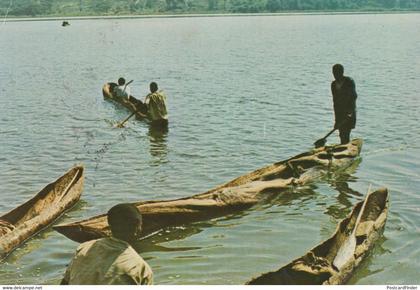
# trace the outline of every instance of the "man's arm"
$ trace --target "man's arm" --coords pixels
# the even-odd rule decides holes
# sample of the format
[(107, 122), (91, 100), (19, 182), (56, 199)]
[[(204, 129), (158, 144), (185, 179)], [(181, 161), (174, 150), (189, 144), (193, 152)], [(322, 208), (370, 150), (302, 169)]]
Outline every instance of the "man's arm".
[(138, 266), (136, 275), (135, 279), (138, 280), (140, 285), (153, 285), (153, 272), (149, 265), (140, 257), (141, 259), (141, 261)]
[(150, 94), (146, 95), (146, 96), (144, 100), (144, 104), (148, 105), (148, 104), (150, 100)]
[(350, 91), (349, 102), (348, 106), (347, 117), (349, 118), (353, 117), (356, 107), (356, 101), (357, 97), (356, 86), (354, 80), (351, 78), (349, 78), (350, 84)]
[(351, 83), (352, 96), (355, 101), (357, 98), (356, 86), (354, 81), (351, 77), (350, 79)]
[(334, 80), (331, 84), (331, 91), (333, 99), (334, 118), (334, 128), (337, 129), (338, 129), (338, 111), (336, 99), (335, 81)]
[(128, 100), (130, 98), (131, 92), (130, 87), (126, 86), (123, 92), (124, 94), (127, 98)]

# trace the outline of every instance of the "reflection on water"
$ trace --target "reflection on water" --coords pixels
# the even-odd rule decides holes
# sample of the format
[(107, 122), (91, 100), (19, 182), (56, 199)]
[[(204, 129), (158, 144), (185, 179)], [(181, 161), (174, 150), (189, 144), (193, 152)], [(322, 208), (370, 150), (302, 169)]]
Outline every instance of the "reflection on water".
[(357, 276), (352, 276), (350, 279), (347, 284), (351, 285), (356, 283), (357, 279), (361, 279), (381, 272), (385, 270), (383, 267), (379, 267), (375, 269), (371, 269), (372, 262), (377, 256), (385, 254), (390, 252), (390, 250), (384, 247), (384, 243), (386, 240), (385, 236), (381, 236), (375, 244), (373, 248), (370, 252), (369, 254), (362, 262), (359, 266), (357, 272)]
[[(23, 244), (17, 248), (8, 255), (6, 259), (1, 262), (2, 264), (0, 268), (0, 281), (9, 281), (7, 284), (30, 284), (27, 277), (28, 269), (25, 268), (33, 268), (30, 271), (31, 275), (39, 279), (41, 272), (40, 267), (35, 267), (29, 264), (29, 267), (24, 267), (27, 265), (21, 265), (19, 262), (27, 256), (30, 256), (42, 247), (44, 241), (52, 235), (51, 229), (49, 228), (42, 231), (36, 235), (27, 242)], [(30, 281), (35, 284), (37, 284), (35, 280)], [(0, 284), (6, 284), (5, 282), (0, 282)], [(7, 267), (4, 266), (5, 263)]]
[(351, 189), (348, 182), (353, 179), (351, 175), (343, 174), (339, 179), (335, 181), (331, 181), (331, 186), (339, 193), (336, 197), (337, 203), (330, 205), (327, 209), (325, 213), (337, 220), (343, 219), (351, 210), (354, 202), (351, 201), (355, 198), (362, 199), (364, 195), (359, 192), (355, 190)]
[(351, 211), (353, 203), (350, 199), (352, 197), (360, 197), (364, 196), (362, 194), (350, 188), (347, 182), (342, 181), (331, 185), (338, 191), (337, 199), (337, 203), (330, 205), (327, 209), (325, 213), (330, 216), (337, 220), (343, 219), (347, 214)]
[(178, 240), (182, 240), (191, 236), (198, 233), (203, 232), (199, 224), (194, 224), (186, 227), (179, 227), (167, 228), (160, 231), (150, 236), (135, 243), (133, 246), (139, 253), (156, 252), (164, 252), (185, 251), (196, 250), (201, 248), (199, 247), (171, 247), (160, 245), (161, 243)]
[(327, 182), (329, 183), (331, 187), (335, 189), (338, 194), (336, 197), (337, 203), (332, 204), (327, 207), (325, 213), (330, 216), (337, 221), (343, 219), (351, 210), (353, 206), (354, 202), (353, 203), (354, 198), (359, 199), (364, 196), (357, 191), (350, 188), (349, 183), (354, 183), (359, 179), (353, 175), (359, 166), (362, 159), (358, 158), (347, 168), (343, 171), (339, 171), (331, 172), (328, 176)]
[(52, 234), (51, 233), (47, 233), (45, 230), (35, 236), (28, 242), (23, 244), (10, 253), (11, 254), (7, 256), (7, 262), (11, 264), (15, 263), (21, 259), (27, 254), (40, 248), (44, 239), (45, 239)]
[(151, 163), (152, 166), (158, 166), (163, 163), (168, 163), (167, 157), (168, 151), (167, 141), (168, 135), (168, 130), (169, 132), (168, 126), (155, 126), (151, 124), (149, 127), (148, 135), (150, 143), (149, 150), (150, 150), (150, 154), (154, 157)]
[(295, 202), (301, 202), (308, 198), (313, 198), (317, 193), (317, 187), (315, 183), (311, 183), (303, 186), (297, 186), (299, 187), (292, 186), (280, 191), (279, 190), (270, 192), (270, 194), (265, 196), (258, 205), (255, 206), (251, 209), (262, 209), (264, 210), (274, 206), (286, 206), (290, 205)]

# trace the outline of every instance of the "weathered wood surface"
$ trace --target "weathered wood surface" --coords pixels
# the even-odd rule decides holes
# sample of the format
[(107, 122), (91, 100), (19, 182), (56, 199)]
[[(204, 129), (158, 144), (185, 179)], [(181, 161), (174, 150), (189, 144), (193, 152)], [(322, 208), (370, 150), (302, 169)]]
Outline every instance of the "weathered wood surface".
[[(313, 180), (331, 170), (348, 167), (360, 153), (363, 141), (355, 138), (350, 144), (318, 148), (296, 156), (287, 160), (276, 163), (244, 175), (204, 193), (180, 199), (160, 201), (143, 201), (135, 203), (143, 215), (143, 231), (141, 235), (145, 236), (169, 226), (176, 226), (221, 216), (248, 208), (263, 200), (271, 195), (276, 194), (291, 186), (304, 184)], [(55, 226), (54, 229), (71, 239), (78, 242), (82, 242), (106, 236), (110, 234), (105, 214), (82, 221)]]
[(367, 201), (360, 223), (356, 230), (356, 237), (357, 243), (354, 256), (339, 270), (333, 264), (334, 259), (340, 247), (346, 239), (353, 229), (359, 212), (362, 206), (363, 201), (357, 203), (350, 214), (343, 220), (339, 224), (335, 232), (331, 237), (309, 251), (304, 255), (279, 269), (279, 270), (263, 274), (251, 280), (246, 284), (275, 285), (287, 285), (304, 284), (308, 285), (329, 284), (335, 285), (340, 284), (344, 284), (352, 275), (356, 269), (368, 254), (382, 233), (387, 219), (389, 203), (387, 189), (383, 188), (370, 194)]
[(0, 259), (5, 258), (9, 253), (28, 239), (40, 231), (48, 226), (74, 205), (80, 198), (83, 189), (84, 179), (84, 167), (78, 166), (71, 169), (65, 174), (53, 182), (49, 184), (28, 201), (0, 217)]
[[(122, 105), (123, 106), (133, 113), (137, 111), (138, 109), (135, 103), (131, 102), (131, 101), (115, 97), (112, 93), (111, 87), (115, 85), (115, 86), (118, 84), (114, 83), (105, 83), (102, 89), (103, 97), (108, 100), (110, 100)], [(139, 112), (134, 116), (138, 119), (143, 120), (147, 120), (147, 119), (144, 114), (143, 114)]]

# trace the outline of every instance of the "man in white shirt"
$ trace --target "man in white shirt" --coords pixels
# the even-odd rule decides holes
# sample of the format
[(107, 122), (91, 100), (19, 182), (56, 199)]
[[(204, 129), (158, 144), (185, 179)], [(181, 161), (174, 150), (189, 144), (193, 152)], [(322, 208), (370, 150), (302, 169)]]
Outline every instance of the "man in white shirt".
[(121, 77), (121, 78), (118, 79), (118, 86), (115, 86), (113, 89), (113, 94), (115, 97), (128, 100), (131, 92), (130, 89), (126, 83), (125, 79)]
[(80, 245), (77, 250), (75, 255), (67, 269), (61, 284), (78, 285), (151, 285), (153, 282), (153, 274), (151, 268), (129, 244), (137, 240), (141, 232), (142, 218), (139, 210), (132, 204), (127, 203), (114, 206), (109, 210), (107, 215), (110, 228), (112, 233), (112, 237), (103, 238), (86, 242)]

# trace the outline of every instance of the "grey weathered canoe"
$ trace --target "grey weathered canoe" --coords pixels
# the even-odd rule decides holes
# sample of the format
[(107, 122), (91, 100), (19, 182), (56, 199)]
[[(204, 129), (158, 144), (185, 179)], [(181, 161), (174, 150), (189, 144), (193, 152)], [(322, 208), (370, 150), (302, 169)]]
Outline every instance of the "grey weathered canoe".
[[(102, 91), (104, 99), (110, 100), (122, 105), (123, 106), (133, 113), (137, 111), (138, 109), (137, 105), (134, 102), (127, 100), (115, 97), (112, 92), (112, 88), (118, 85), (115, 83), (107, 83), (103, 85)], [(136, 118), (139, 119), (144, 120), (148, 120), (145, 114), (145, 110), (147, 110), (144, 106), (141, 111), (136, 113)]]
[(357, 203), (351, 213), (343, 220), (339, 224), (335, 232), (331, 237), (309, 251), (303, 256), (280, 268), (279, 270), (263, 274), (258, 277), (251, 280), (246, 284), (275, 285), (285, 285), (304, 284), (308, 285), (329, 284), (337, 285), (345, 283), (352, 275), (357, 268), (368, 254), (382, 233), (387, 219), (389, 202), (387, 189), (383, 188), (371, 193), (368, 198), (361, 220), (356, 230), (356, 248), (354, 256), (339, 270), (333, 264), (334, 259), (340, 247), (353, 229), (363, 201)]
[[(143, 237), (169, 226), (177, 226), (197, 221), (205, 220), (225, 215), (248, 208), (269, 197), (277, 194), (293, 185), (305, 184), (321, 176), (330, 170), (345, 168), (352, 164), (355, 158), (359, 156), (363, 141), (359, 139), (355, 139), (348, 144), (318, 148), (296, 156), (287, 160), (276, 163), (244, 175), (204, 193), (180, 199), (161, 201), (142, 201), (135, 203), (143, 215)], [(54, 229), (71, 239), (78, 242), (82, 242), (106, 236), (110, 233), (105, 213), (82, 221), (54, 226)]]
[(49, 184), (28, 201), (0, 217), (0, 259), (4, 258), (13, 250), (35, 234), (47, 227), (58, 218), (66, 211), (76, 204), (80, 198), (83, 188), (84, 178), (83, 173), (85, 168), (78, 166), (73, 168), (55, 181)]

